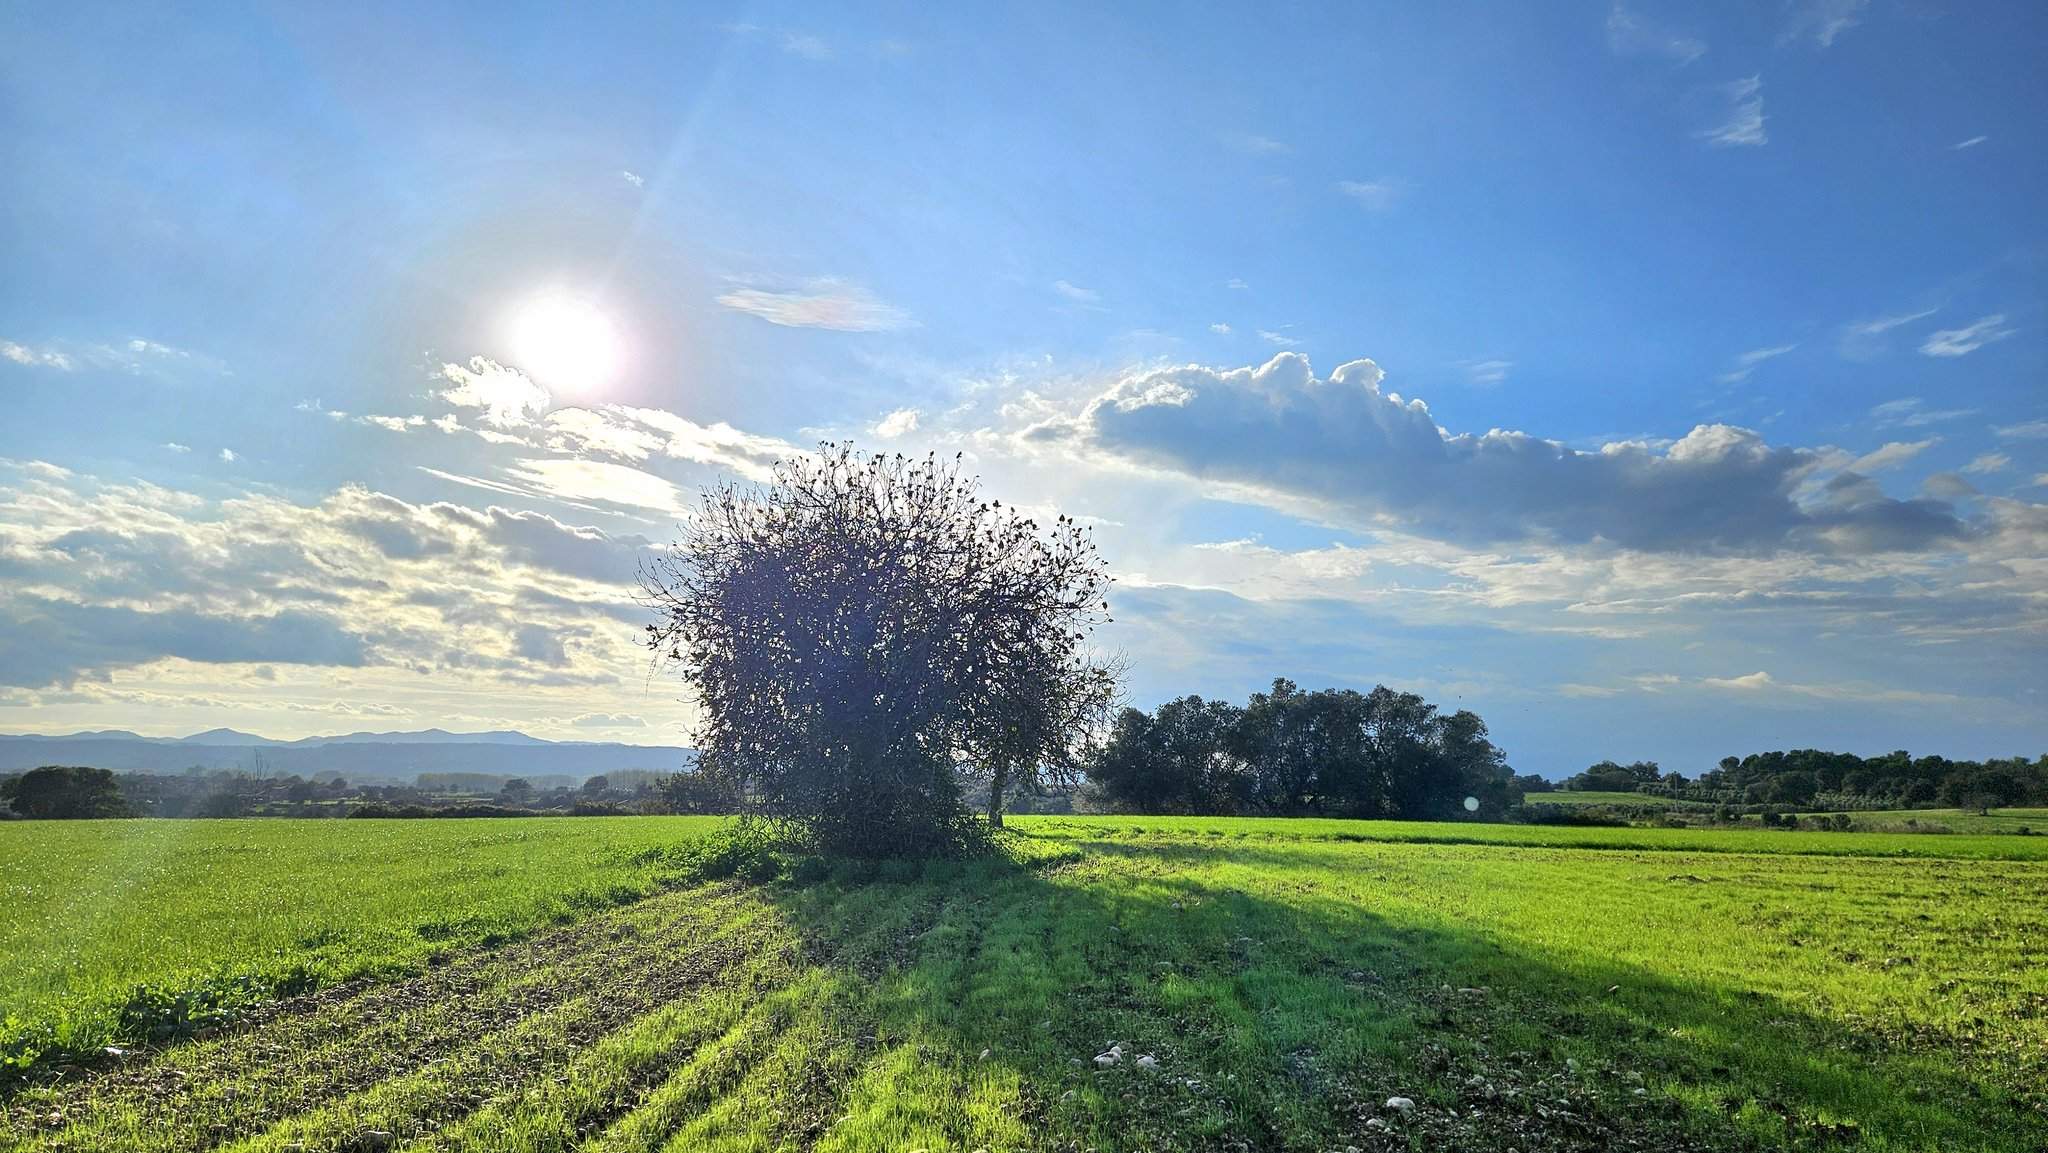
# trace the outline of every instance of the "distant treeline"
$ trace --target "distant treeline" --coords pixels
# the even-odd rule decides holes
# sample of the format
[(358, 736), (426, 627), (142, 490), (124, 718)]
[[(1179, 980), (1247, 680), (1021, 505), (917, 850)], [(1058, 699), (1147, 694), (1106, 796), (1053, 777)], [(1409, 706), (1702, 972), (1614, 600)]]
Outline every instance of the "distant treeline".
[(1637, 792), (1646, 796), (1723, 805), (1768, 805), (1822, 809), (1892, 809), (1940, 805), (1978, 810), (2048, 804), (2048, 757), (1960, 761), (1938, 756), (1915, 757), (1903, 750), (1868, 759), (1854, 754), (1802, 749), (1724, 757), (1716, 768), (1691, 779), (1646, 760), (1625, 765), (1605, 760), (1564, 781), (1559, 788), (1570, 791)]
[(1521, 786), (1478, 715), (1464, 709), (1446, 715), (1417, 695), (1376, 686), (1369, 694), (1346, 689), (1302, 691), (1290, 680), (1278, 679), (1269, 692), (1254, 694), (1245, 705), (1193, 696), (1167, 702), (1148, 714), (1132, 707), (1119, 713), (1108, 741), (1086, 768), (1098, 803), (1120, 811), (1171, 814), (1438, 818), (1478, 816), (1498, 820), (1520, 799)]
[(467, 816), (591, 815), (732, 812), (738, 803), (693, 773), (666, 774), (629, 769), (578, 781), (560, 775), (537, 779), (476, 773), (424, 773), (415, 785), (356, 784), (338, 776), (259, 776), (233, 771), (191, 771), (178, 775), (111, 771), (96, 767), (46, 766), (23, 773), (0, 775), (0, 817), (49, 819), (246, 817)]

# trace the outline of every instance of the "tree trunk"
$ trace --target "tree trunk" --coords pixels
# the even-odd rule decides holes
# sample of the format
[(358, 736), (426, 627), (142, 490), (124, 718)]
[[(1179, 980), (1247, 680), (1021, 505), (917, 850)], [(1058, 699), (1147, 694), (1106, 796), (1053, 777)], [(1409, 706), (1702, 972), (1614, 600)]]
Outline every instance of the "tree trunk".
[(999, 763), (994, 767), (989, 802), (988, 817), (991, 828), (1003, 828), (1003, 804), (1009, 772), (1008, 763)]

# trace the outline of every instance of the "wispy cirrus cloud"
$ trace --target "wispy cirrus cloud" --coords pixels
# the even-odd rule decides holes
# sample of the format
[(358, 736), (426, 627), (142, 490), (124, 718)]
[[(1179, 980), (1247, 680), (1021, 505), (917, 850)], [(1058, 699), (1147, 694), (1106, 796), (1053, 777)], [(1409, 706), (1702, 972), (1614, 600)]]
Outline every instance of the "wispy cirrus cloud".
[(1055, 281), (1052, 287), (1057, 294), (1077, 304), (1094, 305), (1101, 301), (1100, 291), (1076, 285), (1064, 279)]
[(1499, 359), (1463, 362), (1469, 382), (1481, 386), (1493, 386), (1504, 382), (1515, 363), (1511, 361)]
[(1760, 348), (1741, 353), (1736, 359), (1736, 367), (1716, 378), (1722, 383), (1736, 383), (1746, 380), (1760, 364), (1794, 351), (1799, 345), (1793, 344)]
[(783, 327), (814, 328), (846, 332), (881, 332), (909, 328), (914, 322), (906, 311), (881, 301), (865, 288), (836, 279), (824, 278), (810, 281), (803, 289), (776, 291), (747, 287), (732, 290), (716, 297), (716, 303)]
[(1740, 146), (1761, 146), (1768, 143), (1760, 74), (1723, 84), (1721, 90), (1728, 104), (1727, 112), (1719, 124), (1700, 131), (1698, 135), (1717, 147)]
[(1877, 404), (1869, 410), (1875, 425), (1880, 428), (1917, 428), (1977, 415), (1978, 409), (1927, 409), (1920, 397), (1907, 397)]
[(1660, 26), (1624, 4), (1616, 2), (1610, 10), (1606, 25), (1607, 42), (1610, 50), (1618, 55), (1654, 55), (1673, 60), (1682, 65), (1692, 63), (1709, 50), (1704, 40)]
[(1929, 308), (1913, 312), (1884, 315), (1866, 320), (1856, 321), (1844, 326), (1838, 348), (1842, 355), (1851, 359), (1868, 359), (1884, 351), (1887, 343), (1887, 334), (1894, 330), (1934, 315), (1940, 309)]
[(1402, 196), (1402, 190), (1396, 182), (1384, 179), (1365, 181), (1346, 180), (1338, 182), (1336, 187), (1339, 192), (1368, 211), (1378, 213), (1390, 211)]
[(1228, 133), (1223, 136), (1224, 143), (1237, 150), (1251, 155), (1274, 156), (1290, 154), (1293, 150), (1291, 146), (1285, 142), (1268, 136), (1252, 133)]
[(1841, 34), (1859, 25), (1868, 6), (1868, 0), (1803, 0), (1795, 7), (1792, 17), (1778, 39), (1781, 45), (1804, 40), (1822, 49), (1830, 48)]
[(1974, 148), (1985, 143), (1990, 139), (1989, 135), (1980, 134), (1961, 141), (1952, 146), (1952, 150), (1961, 151)]
[(1967, 355), (1987, 345), (2013, 336), (2017, 330), (2006, 326), (2006, 315), (1992, 314), (1962, 328), (1939, 330), (1931, 334), (1920, 347), (1920, 353), (1931, 357), (1952, 358)]

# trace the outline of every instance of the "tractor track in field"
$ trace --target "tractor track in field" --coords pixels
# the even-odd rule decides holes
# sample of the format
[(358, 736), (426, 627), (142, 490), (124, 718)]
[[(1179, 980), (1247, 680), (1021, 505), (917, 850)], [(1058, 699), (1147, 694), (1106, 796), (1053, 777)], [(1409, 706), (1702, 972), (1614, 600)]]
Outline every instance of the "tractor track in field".
[[(766, 932), (730, 888), (671, 893), (513, 944), (471, 951), (415, 977), (384, 983), (355, 982), (280, 1002), (228, 1032), (164, 1049), (144, 1058), (19, 1093), (0, 1115), (0, 1149), (91, 1150), (138, 1147), (186, 1150), (217, 1149), (321, 1114), (322, 1110), (408, 1078), (431, 1077), (436, 1066), (455, 1063), (460, 1071), (440, 1100), (411, 1103), (422, 1126), (441, 1127), (558, 1069), (584, 1047), (659, 1007), (716, 983), (757, 951)], [(299, 1149), (347, 1148), (360, 1134), (307, 1134)], [(520, 1030), (530, 1024), (558, 1024), (555, 1030)], [(424, 1136), (425, 1128), (392, 1139)]]

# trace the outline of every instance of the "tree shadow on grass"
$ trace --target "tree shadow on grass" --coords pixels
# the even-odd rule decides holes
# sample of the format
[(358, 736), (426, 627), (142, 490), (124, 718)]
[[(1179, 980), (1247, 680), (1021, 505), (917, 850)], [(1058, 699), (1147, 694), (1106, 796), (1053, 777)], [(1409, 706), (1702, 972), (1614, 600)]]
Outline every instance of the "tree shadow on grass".
[[(1086, 840), (1038, 844), (1036, 865), (981, 862), (887, 867), (876, 877), (766, 890), (816, 962), (846, 984), (826, 1032), (853, 1040), (804, 1091), (816, 1099), (786, 1108), (781, 1140), (818, 1149), (1404, 1149), (2048, 1148), (2041, 1098), (2025, 1102), (1959, 1065), (1959, 1054), (1857, 1029), (1748, 990), (1683, 983), (1636, 964), (1548, 956), (1496, 933), (1392, 920), (1318, 881), (1331, 858), (1270, 844)], [(1263, 884), (1208, 875), (1212, 865), (1260, 865)]]

